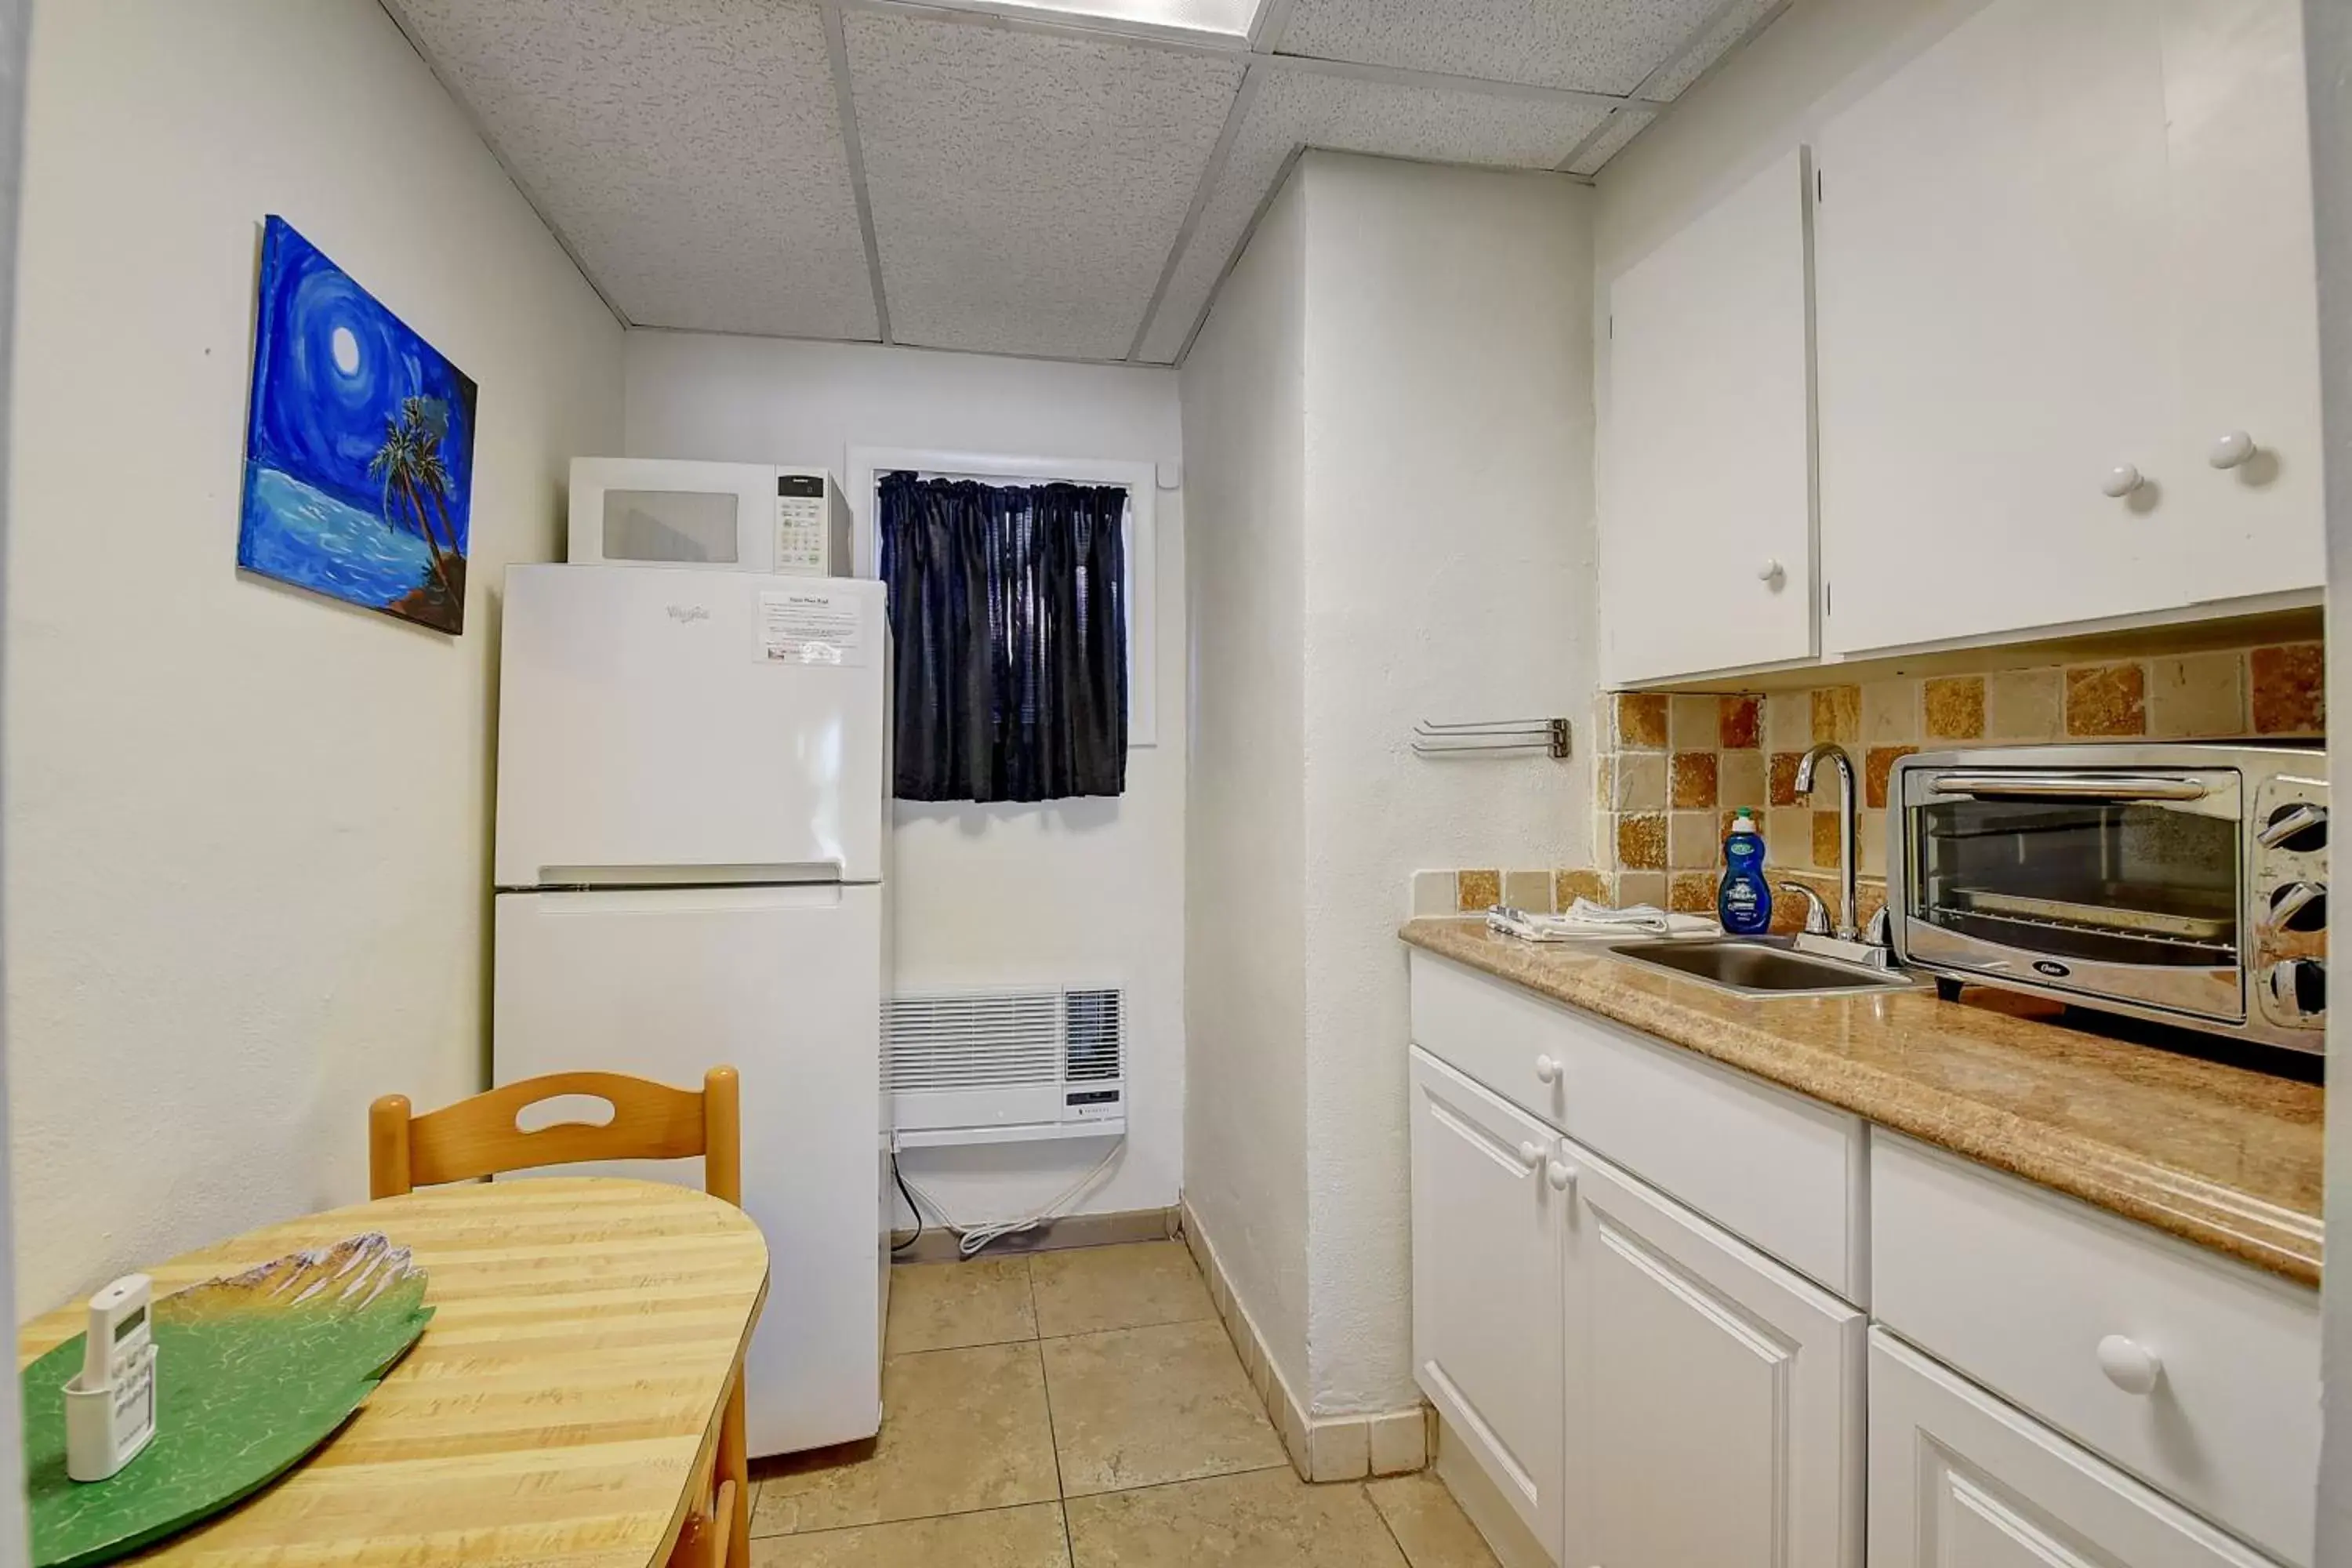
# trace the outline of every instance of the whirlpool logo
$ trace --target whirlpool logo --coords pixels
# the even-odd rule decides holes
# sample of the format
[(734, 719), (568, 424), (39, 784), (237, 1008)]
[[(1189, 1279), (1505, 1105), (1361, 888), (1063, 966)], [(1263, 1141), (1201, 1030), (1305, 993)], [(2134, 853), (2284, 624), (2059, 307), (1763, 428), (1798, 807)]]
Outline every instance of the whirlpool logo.
[(710, 610), (706, 606), (672, 604), (666, 608), (669, 618), (681, 626), (710, 620)]

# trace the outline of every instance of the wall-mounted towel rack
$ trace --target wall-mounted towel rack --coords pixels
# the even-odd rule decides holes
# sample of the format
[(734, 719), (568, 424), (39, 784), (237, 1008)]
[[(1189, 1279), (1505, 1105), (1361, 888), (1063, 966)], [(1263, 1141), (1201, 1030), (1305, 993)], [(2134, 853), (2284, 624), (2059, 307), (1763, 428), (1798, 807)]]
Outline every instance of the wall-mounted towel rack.
[(1414, 725), (1412, 751), (1422, 756), (1486, 754), (1520, 754), (1543, 751), (1555, 760), (1565, 760), (1570, 756), (1570, 722), (1564, 718), (1453, 723), (1421, 721)]

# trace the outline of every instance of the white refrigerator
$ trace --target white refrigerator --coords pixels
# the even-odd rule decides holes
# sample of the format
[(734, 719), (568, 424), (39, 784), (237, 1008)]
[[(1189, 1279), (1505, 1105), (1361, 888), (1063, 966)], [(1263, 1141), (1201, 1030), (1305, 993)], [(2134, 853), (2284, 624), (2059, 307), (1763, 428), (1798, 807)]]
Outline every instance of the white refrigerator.
[[(879, 1338), (887, 1287), (889, 1212), (880, 1038), (887, 953), (888, 638), (881, 584), (686, 569), (551, 564), (511, 567), (506, 576), (501, 657), (495, 859), (493, 1070), (498, 1084), (573, 1068), (621, 1071), (688, 1088), (722, 1062), (741, 1073), (743, 1203), (771, 1250), (771, 1289), (746, 1362), (749, 1450), (761, 1456), (870, 1436), (879, 1428)], [(699, 1163), (670, 1162), (624, 1173), (698, 1184)]]

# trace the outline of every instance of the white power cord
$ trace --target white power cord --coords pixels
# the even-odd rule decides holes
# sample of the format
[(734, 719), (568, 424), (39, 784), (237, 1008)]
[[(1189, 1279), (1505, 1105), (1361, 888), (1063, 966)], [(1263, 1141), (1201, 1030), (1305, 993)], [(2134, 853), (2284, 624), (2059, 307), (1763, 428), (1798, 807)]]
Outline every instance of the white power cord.
[[(1127, 1142), (1121, 1135), (1091, 1170), (1039, 1210), (1024, 1217), (967, 1226), (951, 1220), (940, 1202), (929, 1192), (901, 1173), (900, 1179), (916, 1199), (929, 1205), (944, 1227), (959, 1237), (959, 1256), (970, 1258), (1003, 1237), (1030, 1231), (1056, 1216), (1063, 1207), (1077, 1199), (1108, 1171)], [(919, 1226), (919, 1211), (915, 1216)]]

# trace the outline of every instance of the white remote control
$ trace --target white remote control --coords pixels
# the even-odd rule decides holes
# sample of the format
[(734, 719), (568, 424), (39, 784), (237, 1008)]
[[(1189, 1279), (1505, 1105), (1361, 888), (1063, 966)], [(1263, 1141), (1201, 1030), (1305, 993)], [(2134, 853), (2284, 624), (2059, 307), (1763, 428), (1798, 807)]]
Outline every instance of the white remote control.
[(66, 1388), (68, 1476), (75, 1481), (92, 1482), (110, 1479), (150, 1443), (155, 1433), (157, 1354), (151, 1330), (152, 1282), (148, 1276), (134, 1273), (113, 1281), (90, 1299), (82, 1373)]

